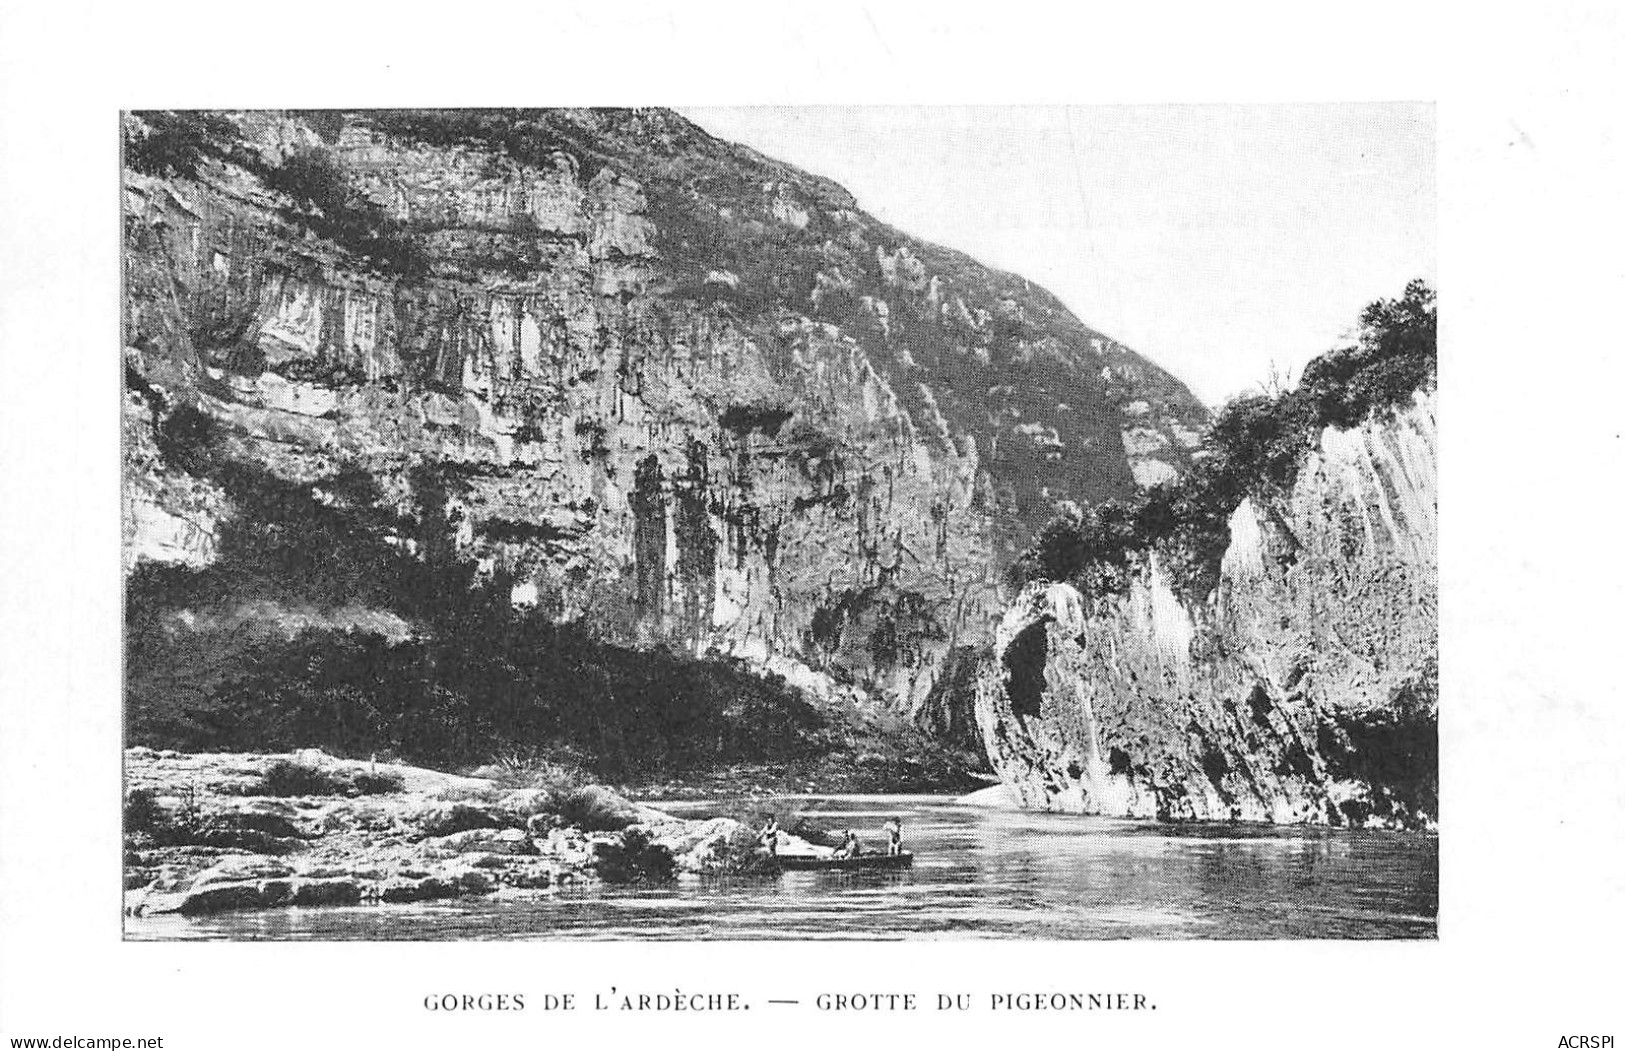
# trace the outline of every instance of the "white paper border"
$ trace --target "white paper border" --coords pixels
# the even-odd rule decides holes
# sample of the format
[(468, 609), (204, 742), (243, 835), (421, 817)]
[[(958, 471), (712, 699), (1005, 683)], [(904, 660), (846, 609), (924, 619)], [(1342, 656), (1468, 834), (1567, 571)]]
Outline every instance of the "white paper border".
[[(1030, 1039), (1058, 1046), (1554, 1047), (1563, 1033), (1621, 1033), (1616, 955), (1625, 885), (1620, 846), (1625, 807), (1619, 686), (1621, 373), (1615, 305), (1620, 297), (1619, 15), (1607, 5), (1061, 5), (577, 5), (91, 4), (6, 6), (0, 24), (0, 247), (0, 452), (0, 641), (0, 1036), (163, 1035), (172, 1048), (553, 1046), (587, 1041), (806, 1046), (894, 1039), (976, 1047)], [(122, 944), (118, 930), (119, 667), (117, 113), (122, 107), (213, 106), (1367, 101), (1436, 100), (1440, 140), (1443, 772), (1440, 942), (1398, 944), (1296, 943), (512, 944)], [(428, 1016), (420, 999), (439, 991), (592, 990), (737, 991), (749, 999), (830, 991), (1143, 990), (1160, 1006), (1145, 1014), (789, 1015), (550, 1015)]]

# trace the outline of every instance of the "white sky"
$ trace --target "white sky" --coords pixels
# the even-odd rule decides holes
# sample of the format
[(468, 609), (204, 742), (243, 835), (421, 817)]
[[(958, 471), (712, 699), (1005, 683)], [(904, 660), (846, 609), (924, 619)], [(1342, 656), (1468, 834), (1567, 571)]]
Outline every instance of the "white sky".
[(709, 131), (837, 181), (852, 192), (866, 211), (912, 234), (966, 252), (986, 264), (1021, 274), (1053, 291), (1079, 318), (1165, 366), (1211, 405), (1263, 384), (1274, 368), (1296, 379), (1303, 363), (1337, 343), (1371, 299), (1397, 295), (1412, 276), (1435, 280), (1434, 113), (1428, 104), (1278, 106), (1008, 107), (754, 107), (682, 111)]

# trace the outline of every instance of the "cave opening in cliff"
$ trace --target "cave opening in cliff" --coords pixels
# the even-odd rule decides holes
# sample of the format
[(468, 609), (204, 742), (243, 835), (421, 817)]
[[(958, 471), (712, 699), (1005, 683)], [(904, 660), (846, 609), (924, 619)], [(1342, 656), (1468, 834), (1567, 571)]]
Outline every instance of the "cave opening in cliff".
[(1048, 627), (1053, 618), (1046, 617), (1020, 631), (1006, 649), (1003, 657), (1007, 678), (1010, 707), (1013, 714), (1024, 719), (1040, 717), (1045, 681), (1044, 674), (1048, 649)]
[(1273, 703), (1264, 685), (1256, 683), (1246, 699), (1254, 721), (1257, 725), (1266, 729), (1270, 728), (1270, 714), (1274, 707)]

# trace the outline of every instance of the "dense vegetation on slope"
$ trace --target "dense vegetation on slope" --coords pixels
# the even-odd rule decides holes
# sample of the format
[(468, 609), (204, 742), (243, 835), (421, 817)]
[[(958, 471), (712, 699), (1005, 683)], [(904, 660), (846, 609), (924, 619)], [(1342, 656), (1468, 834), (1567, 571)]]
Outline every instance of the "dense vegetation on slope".
[[(441, 766), (470, 766), (502, 757), (561, 759), (611, 779), (680, 777), (733, 764), (806, 762), (854, 747), (887, 749), (856, 714), (822, 711), (780, 677), (755, 673), (737, 659), (696, 656), (667, 648), (636, 652), (511, 604), (508, 581), (480, 578), (452, 540), (458, 519), (446, 511), (447, 480), (432, 466), (411, 472), (414, 514), (399, 514), (367, 473), (348, 468), (311, 484), (292, 483), (228, 458), (209, 418), (131, 387), (158, 411), (165, 458), (224, 488), (241, 512), (223, 526), (218, 559), (203, 570), (143, 563), (128, 578), (126, 609), (129, 743), (189, 749), (283, 749), (318, 746), (340, 755), (376, 754)], [(917, 754), (914, 776), (947, 776), (959, 762), (889, 726), (890, 748)], [(368, 622), (265, 625), (256, 609), (367, 612)], [(239, 623), (197, 635), (181, 620), (197, 612)], [(379, 628), (380, 611), (396, 626)]]
[(1414, 392), (1434, 384), (1437, 369), (1435, 292), (1418, 279), (1409, 284), (1400, 298), (1372, 302), (1361, 315), (1358, 342), (1312, 360), (1292, 390), (1245, 395), (1227, 403), (1208, 431), (1188, 473), (1176, 481), (1155, 486), (1128, 501), (1102, 501), (1077, 514), (1064, 514), (1049, 521), (1012, 569), (1012, 584), (1043, 580), (1075, 582), (1086, 595), (1119, 593), (1127, 586), (1136, 558), (1154, 549), (1162, 559), (1177, 589), (1188, 598), (1202, 598), (1216, 586), (1220, 564), (1229, 542), (1228, 517), (1249, 496), (1266, 503), (1291, 490), (1299, 465), (1327, 426), (1346, 428), (1408, 404)]

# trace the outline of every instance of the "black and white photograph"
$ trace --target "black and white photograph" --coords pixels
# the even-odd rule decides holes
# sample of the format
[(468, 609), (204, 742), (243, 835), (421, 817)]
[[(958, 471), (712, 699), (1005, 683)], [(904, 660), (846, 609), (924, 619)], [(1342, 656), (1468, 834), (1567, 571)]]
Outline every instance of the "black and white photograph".
[[(1018, 108), (513, 109), (138, 111), (123, 115), (126, 937), (312, 939), (1433, 938), (1438, 904), (1436, 343), (1432, 108), (1397, 106)], [(848, 186), (745, 144), (755, 137), (853, 172), (912, 217), (1066, 276), (1076, 310), (1041, 283), (880, 219)], [(1272, 293), (1303, 308), (1286, 332), (1260, 304)], [(1116, 324), (1085, 320), (1097, 298)]]
[(0, 11), (0, 1048), (220, 1051), (883, 1046), (1610, 1051), (1625, 1037), (1615, 960), (1625, 930), (1625, 704), (1616, 662), (1625, 597), (1618, 303), (1625, 299), (1625, 145), (1618, 113), (1625, 11), (1593, 0), (1466, 9), (1434, 0), (1150, 5), (574, 0), (446, 6), (61, 0)]

